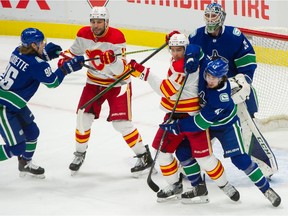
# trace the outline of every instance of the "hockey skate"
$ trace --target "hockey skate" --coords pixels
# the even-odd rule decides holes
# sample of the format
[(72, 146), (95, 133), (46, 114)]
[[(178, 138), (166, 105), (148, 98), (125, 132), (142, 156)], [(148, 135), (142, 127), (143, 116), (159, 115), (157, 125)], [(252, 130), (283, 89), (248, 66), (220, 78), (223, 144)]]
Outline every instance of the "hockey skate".
[(19, 156), (18, 159), (18, 169), (20, 172), (19, 176), (21, 177), (25, 177), (28, 174), (34, 177), (41, 178), (39, 179), (44, 179), (45, 177), (44, 172), (45, 172), (44, 168), (43, 168), (32, 163), (32, 160), (28, 161)]
[(271, 188), (269, 188), (264, 194), (267, 199), (271, 202), (274, 207), (278, 207), (280, 205), (281, 201), (281, 197)]
[(184, 204), (193, 204), (204, 203), (208, 203), (209, 201), (208, 195), (208, 191), (206, 185), (205, 178), (200, 184), (192, 188), (192, 190), (186, 192), (181, 195), (182, 200), (180, 201)]
[(76, 173), (80, 168), (84, 162), (86, 154), (86, 151), (82, 153), (83, 152), (76, 152), (78, 151), (74, 152), (74, 156), (75, 156), (72, 162), (69, 166), (70, 171), (71, 169), (71, 174), (72, 176), (76, 174)]
[(219, 188), (230, 198), (230, 199), (236, 202), (237, 201), (240, 199), (240, 195), (238, 191), (236, 190), (234, 186), (232, 186), (229, 182), (224, 186)]
[[(143, 174), (143, 171), (147, 169), (152, 166), (153, 160), (150, 153), (148, 145), (145, 145), (146, 150), (147, 151), (142, 154), (138, 154), (140, 155), (134, 156), (138, 158), (136, 163), (134, 167), (132, 169), (131, 167), (131, 172), (133, 175), (133, 177), (137, 178)], [(156, 169), (155, 172), (157, 172)]]
[(169, 201), (179, 200), (183, 191), (182, 179), (181, 177), (179, 181), (160, 190), (157, 194), (157, 202), (161, 203)]

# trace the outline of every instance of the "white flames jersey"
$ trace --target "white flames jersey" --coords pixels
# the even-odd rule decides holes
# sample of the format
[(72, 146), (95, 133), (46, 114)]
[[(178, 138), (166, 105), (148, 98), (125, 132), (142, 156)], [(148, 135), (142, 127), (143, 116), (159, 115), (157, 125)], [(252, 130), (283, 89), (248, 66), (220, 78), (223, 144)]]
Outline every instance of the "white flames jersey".
[[(77, 36), (73, 44), (67, 52), (71, 53), (73, 55), (82, 55), (86, 54), (88, 58), (99, 58), (100, 54), (105, 51), (110, 50), (114, 51), (115, 55), (119, 54), (117, 61), (113, 63), (108, 65), (102, 64), (99, 59), (88, 61), (89, 65), (96, 69), (96, 71), (88, 69), (87, 74), (87, 83), (104, 86), (108, 86), (112, 83), (122, 75), (130, 69), (127, 66), (125, 55), (126, 49), (126, 41), (123, 33), (119, 30), (115, 28), (109, 27), (108, 28), (103, 36), (99, 37), (96, 37), (91, 30), (91, 26), (85, 26), (78, 31)], [(128, 83), (131, 81), (129, 76), (127, 76), (124, 83)], [(120, 86), (123, 82), (116, 84), (115, 87)]]
[[(150, 72), (147, 80), (152, 88), (161, 96), (162, 96), (161, 101), (161, 109), (168, 113), (172, 111), (174, 105), (177, 99), (179, 91), (180, 90), (186, 75), (185, 76), (184, 69), (184, 59), (176, 61), (172, 59), (170, 67), (167, 74), (167, 78), (163, 80), (153, 74), (153, 71)], [(199, 71), (189, 75), (175, 111), (177, 113), (189, 113), (190, 115), (194, 115), (199, 112), (200, 109), (198, 93), (198, 89)]]

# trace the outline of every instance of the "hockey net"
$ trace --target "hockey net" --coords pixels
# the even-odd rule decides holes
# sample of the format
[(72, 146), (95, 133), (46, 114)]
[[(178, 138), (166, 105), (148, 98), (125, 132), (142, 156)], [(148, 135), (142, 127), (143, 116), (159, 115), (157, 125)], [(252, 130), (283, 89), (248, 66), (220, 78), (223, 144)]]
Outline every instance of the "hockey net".
[(288, 127), (288, 98), (287, 94), (288, 78), (288, 34), (281, 34), (240, 28), (244, 35), (249, 39), (255, 50), (257, 63), (258, 65), (254, 76), (253, 85), (255, 88), (257, 93), (259, 105), (259, 111), (255, 115), (255, 116), (260, 128), (265, 131), (281, 127)]

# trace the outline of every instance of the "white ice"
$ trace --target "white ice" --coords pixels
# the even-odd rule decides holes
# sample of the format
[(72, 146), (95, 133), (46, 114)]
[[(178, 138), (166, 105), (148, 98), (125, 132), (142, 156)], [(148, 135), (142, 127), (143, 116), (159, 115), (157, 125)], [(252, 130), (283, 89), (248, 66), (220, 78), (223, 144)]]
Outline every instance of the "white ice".
[[(242, 172), (236, 169), (229, 160), (222, 157), (222, 151), (218, 144), (214, 146), (215, 153), (222, 161), (226, 169), (228, 179), (239, 191), (241, 195), (240, 201), (236, 203), (230, 200), (211, 180), (207, 178), (207, 186), (209, 191), (210, 203), (206, 204), (185, 205), (180, 202), (156, 203), (156, 195), (147, 185), (145, 176), (138, 179), (133, 178), (129, 170), (135, 163), (132, 151), (127, 147), (120, 134), (118, 134), (106, 120), (108, 109), (105, 103), (100, 119), (94, 122), (85, 162), (77, 175), (71, 176), (68, 167), (73, 158), (73, 153), (75, 149), (74, 134), (76, 119), (75, 111), (85, 80), (85, 69), (66, 76), (61, 86), (55, 89), (48, 89), (43, 84), (28, 105), (36, 117), (36, 121), (41, 131), (36, 152), (33, 160), (46, 169), (46, 178), (42, 180), (30, 177), (20, 178), (17, 167), (18, 165), (16, 157), (0, 163), (0, 215), (254, 215), (287, 215), (288, 205), (287, 155), (288, 151), (287, 141), (288, 137), (288, 129), (281, 129), (264, 133), (278, 160), (279, 172), (273, 175), (271, 185), (279, 194), (282, 198), (282, 204), (277, 208), (273, 207), (270, 203)], [(147, 83), (133, 78), (133, 115), (134, 123), (142, 135), (144, 142), (150, 146), (159, 123), (163, 120), (164, 113), (159, 109), (159, 96), (155, 94)], [(165, 77), (169, 64), (170, 56), (166, 48), (144, 64), (151, 67), (151, 72)], [(1, 36), (0, 71), (4, 71), (12, 51), (19, 43), (19, 37), (13, 37)], [(72, 40), (47, 39), (61, 45), (65, 50), (72, 44)], [(129, 60), (133, 58), (141, 61), (151, 53), (132, 54), (128, 56)], [(159, 173), (152, 176), (153, 180), (160, 186), (164, 186), (165, 182)], [(128, 46), (128, 51), (146, 49), (146, 47)], [(55, 70), (57, 62), (53, 60), (51, 64)], [(190, 186), (185, 180), (184, 184), (185, 190)], [(0, 143), (4, 143), (1, 138)]]

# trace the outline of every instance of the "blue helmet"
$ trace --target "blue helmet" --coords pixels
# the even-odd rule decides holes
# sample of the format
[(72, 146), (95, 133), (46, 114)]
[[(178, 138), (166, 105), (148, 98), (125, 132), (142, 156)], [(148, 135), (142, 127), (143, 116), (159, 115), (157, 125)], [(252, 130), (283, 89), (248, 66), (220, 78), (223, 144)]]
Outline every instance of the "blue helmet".
[(28, 28), (24, 30), (23, 31), (21, 34), (21, 38), (22, 46), (27, 47), (33, 43), (37, 44), (37, 45), (44, 40), (44, 34), (39, 30), (35, 28)]
[(213, 61), (209, 62), (205, 70), (205, 73), (208, 73), (215, 77), (220, 78), (221, 78), (226, 75), (227, 75), (229, 69), (228, 64), (227, 62), (220, 58), (217, 59)]

